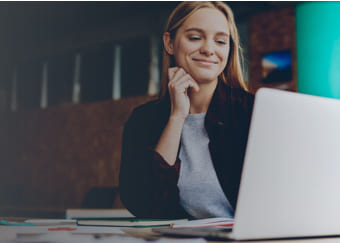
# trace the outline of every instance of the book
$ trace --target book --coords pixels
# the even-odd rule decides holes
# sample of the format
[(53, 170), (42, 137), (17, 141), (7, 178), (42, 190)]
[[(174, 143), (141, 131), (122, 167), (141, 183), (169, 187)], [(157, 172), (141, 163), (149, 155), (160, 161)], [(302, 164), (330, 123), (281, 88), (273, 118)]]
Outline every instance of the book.
[(80, 226), (101, 226), (122, 227), (136, 227), (140, 228), (149, 227), (169, 227), (174, 224), (174, 223), (183, 221), (187, 221), (187, 219), (145, 219), (129, 218), (125, 219), (119, 218), (120, 219), (114, 218), (110, 219), (92, 220), (85, 220), (83, 219), (77, 220), (77, 225)]
[(66, 212), (66, 219), (94, 219), (113, 218), (133, 218), (134, 216), (126, 209), (67, 209)]
[(227, 218), (218, 217), (214, 218), (200, 219), (196, 220), (182, 221), (174, 222), (173, 226), (172, 224), (171, 227), (174, 228), (179, 228), (206, 227), (232, 227), (234, 223), (234, 219), (232, 218)]
[(35, 226), (46, 226), (63, 225), (76, 225), (76, 220), (66, 219), (30, 219), (23, 221), (26, 223), (30, 223), (34, 225)]

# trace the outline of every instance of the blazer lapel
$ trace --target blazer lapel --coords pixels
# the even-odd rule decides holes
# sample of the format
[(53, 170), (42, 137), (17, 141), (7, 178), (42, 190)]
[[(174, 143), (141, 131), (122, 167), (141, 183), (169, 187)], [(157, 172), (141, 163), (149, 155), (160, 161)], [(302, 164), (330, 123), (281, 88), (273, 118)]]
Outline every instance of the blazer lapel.
[(240, 161), (239, 154), (243, 152), (238, 148), (239, 140), (237, 136), (237, 132), (234, 128), (235, 121), (233, 121), (234, 117), (232, 104), (231, 89), (225, 85), (220, 81), (217, 87), (208, 110), (205, 122), (206, 127), (210, 141), (209, 148), (211, 156), (218, 179), (225, 194), (234, 209), (235, 209), (237, 198), (243, 161)]

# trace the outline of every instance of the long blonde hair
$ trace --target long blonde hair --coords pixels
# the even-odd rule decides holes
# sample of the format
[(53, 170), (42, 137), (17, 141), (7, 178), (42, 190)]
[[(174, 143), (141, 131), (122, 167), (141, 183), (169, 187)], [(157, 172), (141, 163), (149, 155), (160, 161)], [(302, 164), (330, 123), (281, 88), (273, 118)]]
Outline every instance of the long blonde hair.
[[(221, 11), (227, 18), (230, 30), (230, 51), (228, 61), (226, 66), (222, 73), (219, 75), (219, 79), (229, 86), (234, 87), (242, 88), (247, 91), (246, 83), (245, 85), (243, 78), (240, 57), (241, 50), (238, 33), (234, 19), (233, 13), (229, 6), (222, 2), (213, 2), (215, 1), (207, 2), (200, 1), (194, 2), (188, 1), (184, 1), (177, 6), (172, 12), (169, 18), (166, 26), (165, 31), (170, 33), (170, 38), (174, 39), (177, 31), (180, 26), (194, 13), (198, 10), (202, 8), (215, 8)], [(170, 55), (163, 48), (163, 58), (161, 82), (160, 98), (162, 98), (166, 95), (167, 91), (167, 86), (169, 81), (168, 76), (168, 68), (175, 66), (175, 62), (174, 57)]]

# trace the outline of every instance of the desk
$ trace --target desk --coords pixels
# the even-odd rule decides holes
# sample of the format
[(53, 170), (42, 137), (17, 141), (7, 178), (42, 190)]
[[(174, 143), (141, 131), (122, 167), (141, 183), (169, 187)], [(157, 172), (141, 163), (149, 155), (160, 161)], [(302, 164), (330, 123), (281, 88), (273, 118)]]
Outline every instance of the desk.
[[(205, 242), (210, 243), (218, 243), (216, 242), (223, 243), (231, 243), (235, 242), (250, 243), (336, 243), (334, 242), (339, 243), (340, 241), (340, 237), (334, 237), (330, 238), (319, 238), (299, 239), (279, 240), (274, 240), (244, 241), (225, 241), (217, 240), (219, 241), (208, 240)], [(127, 229), (126, 232), (129, 235), (138, 237), (145, 236), (149, 236), (153, 234), (151, 230), (152, 229)], [(171, 238), (166, 238), (169, 239)]]
[[(30, 227), (31, 231), (38, 228), (41, 232), (45, 230), (46, 232), (40, 234), (49, 234), (53, 235), (54, 239), (59, 239), (56, 241), (49, 241), (52, 242), (80, 242), (79, 238), (70, 236), (82, 236), (81, 242), (98, 243), (103, 242), (100, 240), (96, 240), (93, 236), (97, 235), (103, 237), (100, 239), (106, 239), (113, 243), (120, 242), (136, 243), (151, 242), (145, 240), (157, 240), (154, 242), (167, 243), (203, 243), (205, 242), (210, 243), (217, 242), (221, 243), (226, 242), (230, 243), (236, 241), (214, 241), (210, 240), (206, 241), (197, 239), (185, 239), (164, 237), (152, 232), (151, 228), (126, 228), (104, 227), (93, 227), (88, 231), (89, 228), (82, 226), (68, 226), (69, 227), (75, 227), (79, 228), (79, 231), (72, 231), (76, 233), (72, 233), (65, 231), (58, 231), (60, 232), (53, 231), (49, 232), (45, 229), (49, 227), (53, 228), (55, 226), (42, 227), (36, 226), (21, 226), (17, 227), (9, 226), (0, 226), (0, 242), (8, 241), (13, 243), (18, 242), (23, 242), (24, 238), (18, 239), (17, 236), (18, 232), (23, 232)], [(280, 240), (276, 240), (254, 241), (257, 243), (331, 243), (340, 242), (340, 237), (333, 237), (331, 238), (320, 238), (300, 239)], [(10, 221), (23, 222), (25, 218), (20, 218), (6, 217), (8, 218), (1, 218)], [(39, 234), (34, 235), (34, 234), (29, 235), (29, 231), (26, 231), (26, 235), (23, 234), (23, 237), (34, 237)], [(245, 243), (255, 243), (252, 241), (241, 241)], [(126, 239), (127, 241), (122, 241), (122, 239)], [(26, 242), (33, 242), (34, 241), (25, 241)], [(60, 239), (58, 236), (59, 233)]]

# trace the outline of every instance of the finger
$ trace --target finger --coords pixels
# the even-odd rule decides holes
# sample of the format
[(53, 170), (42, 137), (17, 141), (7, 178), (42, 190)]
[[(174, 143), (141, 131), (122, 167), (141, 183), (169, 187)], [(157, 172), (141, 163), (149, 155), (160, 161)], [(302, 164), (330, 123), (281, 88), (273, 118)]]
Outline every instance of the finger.
[(168, 87), (170, 92), (171, 91), (177, 93), (182, 93), (188, 86), (188, 82), (191, 80), (186, 76), (180, 79), (174, 80), (170, 82), (169, 81)]
[(192, 87), (194, 91), (198, 92), (200, 89), (200, 88), (196, 81), (192, 79), (191, 81), (190, 79), (190, 87)]
[(188, 82), (191, 78), (191, 76), (187, 74), (181, 77), (176, 79), (177, 78), (172, 79), (168, 84), (169, 89), (175, 89), (179, 86), (186, 82)]
[[(200, 88), (196, 81), (190, 76), (192, 75), (187, 74), (182, 77), (178, 79), (175, 79), (170, 82), (169, 82), (168, 86), (169, 90), (173, 90), (176, 92), (178, 91), (179, 87), (183, 88), (184, 85), (186, 89), (190, 87), (196, 92), (198, 92)], [(183, 90), (179, 91), (182, 92)]]
[(186, 75), (187, 74), (185, 70), (182, 68), (178, 68), (178, 69), (174, 75), (173, 74), (172, 80), (175, 80), (180, 78)]
[(168, 74), (169, 80), (172, 80), (175, 74), (179, 69), (179, 67), (173, 67), (168, 69)]
[(181, 93), (186, 92), (189, 88), (193, 88), (195, 92), (196, 91), (200, 90), (199, 89), (199, 87), (197, 83), (190, 79), (186, 79), (181, 82), (176, 84), (174, 87), (175, 92)]
[(179, 85), (184, 82), (188, 82), (186, 81), (190, 82), (190, 88), (191, 86), (194, 90), (194, 91), (198, 92), (200, 89), (199, 85), (198, 84), (192, 77), (190, 74), (186, 74), (185, 76), (181, 78), (178, 82)]
[(181, 85), (181, 84), (189, 81), (192, 80), (192, 77), (188, 74), (185, 75), (177, 79), (175, 79), (171, 82), (176, 86), (177, 85)]
[(170, 82), (175, 83), (179, 83), (184, 81), (185, 80), (192, 79), (193, 81), (193, 79), (190, 74), (186, 73), (184, 69), (180, 68), (174, 75), (173, 79), (170, 80)]
[(176, 93), (186, 93), (189, 87), (191, 87), (192, 83), (188, 80), (186, 82), (182, 83), (179, 85), (177, 85), (175, 91), (176, 89)]

